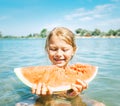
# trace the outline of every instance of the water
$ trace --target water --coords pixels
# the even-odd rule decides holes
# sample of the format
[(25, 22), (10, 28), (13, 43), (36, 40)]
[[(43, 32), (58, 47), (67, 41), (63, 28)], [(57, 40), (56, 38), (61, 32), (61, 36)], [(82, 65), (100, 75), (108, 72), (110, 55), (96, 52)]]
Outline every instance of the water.
[[(71, 64), (73, 64), (77, 62), (87, 63), (98, 66), (99, 67), (99, 71), (95, 79), (90, 83), (88, 88), (85, 92), (85, 96), (89, 98), (94, 99), (98, 101), (100, 101), (106, 104), (106, 106), (119, 106), (120, 88), (120, 70), (120, 40), (115, 38), (113, 39), (92, 38), (88, 38), (90, 39), (77, 39), (77, 44), (78, 48), (76, 54), (71, 62)], [(19, 67), (35, 65), (46, 65), (50, 64), (46, 55), (47, 55), (44, 49), (45, 39), (23, 39), (11, 40), (8, 39), (4, 40), (0, 40), (0, 92), (0, 106), (13, 106), (18, 102), (34, 96), (34, 95), (31, 94), (30, 88), (26, 86), (21, 82), (19, 80), (16, 76), (13, 71), (14, 68)]]

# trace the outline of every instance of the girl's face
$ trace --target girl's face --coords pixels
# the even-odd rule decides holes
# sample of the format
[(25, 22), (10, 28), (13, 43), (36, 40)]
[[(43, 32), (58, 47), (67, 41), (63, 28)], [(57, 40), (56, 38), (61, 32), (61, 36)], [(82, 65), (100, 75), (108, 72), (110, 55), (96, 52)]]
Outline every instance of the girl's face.
[(65, 68), (68, 63), (71, 59), (74, 53), (73, 47), (67, 43), (63, 40), (56, 36), (52, 36), (49, 41), (48, 44), (47, 50), (49, 58), (53, 64), (53, 65), (57, 65), (59, 67)]

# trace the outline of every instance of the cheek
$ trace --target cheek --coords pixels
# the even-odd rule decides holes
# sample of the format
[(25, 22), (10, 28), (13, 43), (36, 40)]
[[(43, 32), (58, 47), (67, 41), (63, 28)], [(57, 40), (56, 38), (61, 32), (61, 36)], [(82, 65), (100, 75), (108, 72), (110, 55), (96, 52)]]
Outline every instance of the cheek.
[(66, 57), (70, 59), (72, 58), (74, 53), (72, 52), (74, 51), (70, 51), (66, 53)]
[(49, 51), (48, 54), (48, 55), (50, 59), (54, 57), (54, 53)]

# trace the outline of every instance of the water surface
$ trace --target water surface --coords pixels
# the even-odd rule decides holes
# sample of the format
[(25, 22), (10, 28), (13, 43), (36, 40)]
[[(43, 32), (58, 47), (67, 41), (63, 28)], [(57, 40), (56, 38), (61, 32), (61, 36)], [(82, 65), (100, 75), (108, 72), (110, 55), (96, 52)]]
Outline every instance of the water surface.
[[(91, 38), (87, 39), (78, 39), (76, 40), (78, 48), (76, 54), (70, 64), (73, 64), (77, 62), (86, 63), (98, 66), (99, 70), (97, 75), (95, 79), (90, 83), (88, 88), (84, 93), (85, 96), (91, 99), (95, 99), (96, 100), (104, 103), (108, 106), (119, 106), (119, 100), (120, 94), (119, 90), (120, 86), (119, 82), (120, 82), (120, 53), (120, 46), (119, 48), (120, 43), (120, 39), (115, 39), (117, 38), (111, 39), (94, 38)], [(22, 101), (34, 96), (34, 95), (31, 94), (30, 88), (26, 86), (21, 82), (19, 80), (13, 72), (14, 68), (19, 67), (35, 65), (49, 65), (50, 63), (47, 57), (47, 55), (44, 49), (45, 39), (17, 39), (13, 40), (5, 39), (4, 40), (0, 40), (0, 86), (1, 84), (0, 91), (0, 106), (14, 106), (17, 102)]]

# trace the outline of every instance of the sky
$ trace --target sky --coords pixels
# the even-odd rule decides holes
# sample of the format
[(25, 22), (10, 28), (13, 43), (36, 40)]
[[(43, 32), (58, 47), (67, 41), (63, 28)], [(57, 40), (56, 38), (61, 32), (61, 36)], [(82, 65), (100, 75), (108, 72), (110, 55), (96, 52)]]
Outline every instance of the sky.
[(96, 28), (100, 29), (102, 31), (107, 31), (111, 29), (120, 29), (120, 0), (0, 0), (0, 32), (4, 35), (27, 36), (25, 35), (36, 33), (40, 33), (40, 31), (44, 28), (48, 28), (46, 29), (51, 30), (55, 27), (58, 27), (63, 26), (61, 27), (66, 27), (74, 31), (79, 28), (90, 30), (94, 30)]

